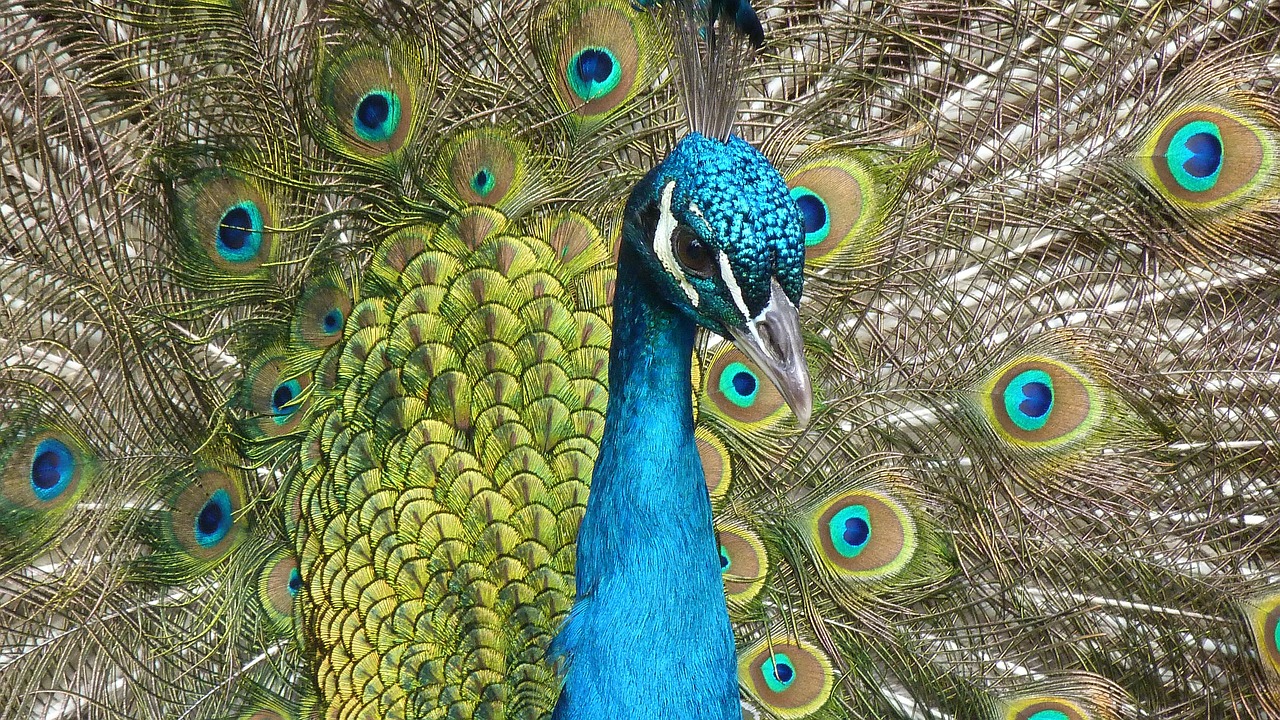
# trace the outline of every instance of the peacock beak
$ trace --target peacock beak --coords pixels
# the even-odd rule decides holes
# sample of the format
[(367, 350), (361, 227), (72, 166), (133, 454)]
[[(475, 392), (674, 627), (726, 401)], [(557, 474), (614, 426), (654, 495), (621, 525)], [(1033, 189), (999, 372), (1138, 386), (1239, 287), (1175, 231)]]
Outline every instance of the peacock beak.
[(777, 281), (773, 279), (770, 301), (759, 315), (741, 327), (728, 327), (729, 332), (738, 348), (760, 367), (792, 410), (801, 428), (807, 427), (812, 411), (812, 391), (797, 308), (787, 296)]

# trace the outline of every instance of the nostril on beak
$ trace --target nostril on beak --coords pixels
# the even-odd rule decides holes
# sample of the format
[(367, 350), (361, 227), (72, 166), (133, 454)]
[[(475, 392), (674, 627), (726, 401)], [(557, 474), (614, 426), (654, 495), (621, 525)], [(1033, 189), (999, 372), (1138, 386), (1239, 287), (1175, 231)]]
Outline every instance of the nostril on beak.
[(782, 359), (784, 350), (779, 345), (777, 340), (768, 324), (761, 324), (756, 327), (763, 347), (772, 357)]
[(804, 359), (804, 349), (797, 308), (774, 279), (769, 303), (761, 314), (739, 327), (730, 326), (728, 330), (738, 347), (763, 371), (795, 413), (798, 423), (802, 427), (807, 423), (812, 411), (812, 390), (807, 366)]
[(782, 346), (782, 338), (778, 336), (777, 329), (767, 324), (760, 328), (760, 342), (764, 342), (764, 348), (774, 357), (779, 360), (786, 359), (787, 353), (787, 348)]

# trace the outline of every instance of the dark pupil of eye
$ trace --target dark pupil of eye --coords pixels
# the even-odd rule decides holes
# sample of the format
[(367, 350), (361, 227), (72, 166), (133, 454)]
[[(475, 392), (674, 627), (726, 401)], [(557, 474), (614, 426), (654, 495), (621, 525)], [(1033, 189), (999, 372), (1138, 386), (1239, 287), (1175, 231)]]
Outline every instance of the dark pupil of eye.
[(1052, 389), (1047, 385), (1040, 382), (1030, 382), (1023, 386), (1023, 392), (1025, 399), (1019, 405), (1019, 409), (1030, 417), (1038, 418), (1043, 416), (1048, 412), (1053, 399)]
[(60, 463), (57, 453), (50, 451), (45, 451), (37, 455), (33, 463), (33, 481), (37, 487), (46, 490), (55, 486), (61, 478)]
[(705, 276), (711, 273), (712, 257), (709, 248), (691, 233), (681, 228), (676, 228), (677, 236), (675, 240), (676, 254), (678, 259), (685, 268), (695, 274)]
[(794, 674), (793, 670), (789, 665), (779, 662), (775, 664), (775, 677), (780, 681), (785, 683), (791, 680)]
[(1209, 133), (1197, 133), (1189, 137), (1186, 143), (1187, 147), (1194, 155), (1183, 164), (1183, 168), (1191, 175), (1198, 178), (1208, 177), (1218, 170), (1221, 163), (1222, 153), (1222, 145), (1218, 138)]
[(286, 385), (282, 385), (277, 387), (273, 394), (272, 401), (275, 409), (279, 410), (284, 408), (293, 398), (293, 393), (291, 388)]
[(225, 247), (233, 251), (242, 249), (248, 241), (249, 235), (252, 230), (252, 223), (248, 211), (243, 208), (237, 207), (229, 211), (223, 216), (221, 226), (219, 230), (219, 241)]
[(380, 94), (375, 93), (367, 96), (360, 102), (357, 111), (358, 120), (364, 127), (377, 130), (389, 119), (390, 105), (386, 97)]
[(333, 332), (338, 326), (341, 319), (341, 316), (338, 310), (332, 310), (324, 316), (323, 321), (324, 328), (328, 332)]
[(703, 265), (708, 258), (708, 254), (704, 245), (696, 240), (691, 240), (686, 247), (685, 253), (693, 265)]
[(296, 569), (291, 571), (288, 584), (288, 588), (291, 593), (295, 595), (299, 592), (302, 586), (300, 575)]
[(869, 524), (861, 518), (854, 517), (846, 520), (843, 538), (848, 544), (855, 546), (862, 545), (868, 539), (870, 532)]
[(223, 509), (219, 503), (210, 500), (202, 509), (198, 517), (198, 527), (201, 533), (205, 535), (213, 535), (219, 528), (223, 519)]
[(734, 388), (740, 395), (749, 396), (756, 390), (756, 379), (748, 373), (743, 372), (735, 374), (732, 380)]
[(827, 214), (822, 202), (817, 197), (810, 195), (803, 195), (795, 201), (801, 211), (803, 220), (803, 229), (806, 234), (817, 232), (827, 223)]
[(590, 49), (583, 52), (579, 57), (577, 63), (577, 73), (584, 82), (603, 82), (608, 79), (613, 70), (613, 62), (607, 53), (600, 50)]

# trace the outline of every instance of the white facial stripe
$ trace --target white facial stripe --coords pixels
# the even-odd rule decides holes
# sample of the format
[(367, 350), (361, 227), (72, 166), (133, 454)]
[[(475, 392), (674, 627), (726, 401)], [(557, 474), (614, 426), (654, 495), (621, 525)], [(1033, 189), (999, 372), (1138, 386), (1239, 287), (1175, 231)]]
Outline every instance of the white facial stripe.
[(740, 287), (737, 282), (727, 254), (722, 251), (719, 255), (719, 261), (722, 279), (728, 289), (732, 299), (745, 320), (750, 320), (751, 316), (747, 307)]
[(698, 293), (689, 281), (675, 258), (671, 243), (677, 221), (671, 211), (671, 205), (675, 181), (670, 181), (662, 189), (660, 204), (660, 216), (656, 226), (653, 241), (654, 251), (666, 271), (675, 278), (693, 306), (697, 308), (699, 300)]
[(705, 231), (709, 234), (711, 233), (711, 229), (699, 205), (695, 202), (690, 201), (689, 210), (690, 214), (697, 218), (704, 226)]

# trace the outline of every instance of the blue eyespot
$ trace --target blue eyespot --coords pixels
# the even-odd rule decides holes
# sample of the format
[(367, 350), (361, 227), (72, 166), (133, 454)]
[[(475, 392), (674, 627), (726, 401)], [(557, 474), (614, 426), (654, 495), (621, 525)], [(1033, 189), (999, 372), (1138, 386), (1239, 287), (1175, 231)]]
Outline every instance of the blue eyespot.
[(69, 448), (62, 441), (49, 437), (38, 444), (32, 460), (30, 475), (30, 480), (33, 491), (40, 501), (47, 502), (54, 500), (67, 490), (75, 476), (76, 462)]
[(291, 597), (296, 597), (302, 587), (302, 583), (299, 570), (296, 567), (290, 570), (288, 585), (288, 591)]
[(1038, 711), (1029, 716), (1026, 720), (1069, 720), (1069, 716), (1059, 710), (1047, 709)]
[(866, 520), (858, 517), (851, 517), (845, 521), (845, 526), (842, 537), (846, 543), (855, 547), (864, 545), (869, 537), (870, 533), (870, 527)]
[(280, 383), (273, 391), (271, 403), (275, 423), (280, 424), (287, 422), (298, 409), (297, 404), (292, 404), (301, 393), (301, 383), (296, 379)]
[(263, 226), (262, 215), (255, 203), (248, 201), (242, 201), (234, 205), (223, 214), (218, 227), (216, 249), (221, 257), (230, 262), (247, 262), (255, 259), (261, 247)]
[(802, 216), (806, 247), (819, 244), (827, 238), (831, 230), (830, 217), (826, 203), (822, 198), (807, 188), (798, 186), (790, 190), (790, 194), (800, 211)]
[(764, 679), (769, 689), (774, 692), (781, 693), (790, 687), (795, 681), (795, 672), (793, 663), (787, 654), (778, 652), (766, 659), (761, 668)]
[(581, 50), (570, 60), (567, 77), (570, 89), (583, 101), (590, 101), (607, 95), (619, 86), (622, 76), (622, 66), (612, 51), (606, 48), (591, 46)]
[(321, 322), (322, 328), (325, 334), (329, 335), (333, 335), (341, 331), (344, 323), (344, 319), (342, 311), (338, 308), (334, 308), (324, 315)]
[(395, 135), (400, 122), (401, 110), (399, 98), (395, 93), (384, 90), (372, 90), (364, 96), (357, 105), (354, 115), (354, 127), (360, 138), (373, 142), (385, 142)]
[(843, 508), (832, 517), (827, 527), (833, 546), (840, 555), (847, 558), (857, 557), (869, 544), (872, 532), (869, 509), (864, 505), (856, 504)]
[(726, 547), (723, 545), (719, 545), (718, 551), (722, 574), (727, 573), (732, 563)]
[(1004, 392), (1004, 407), (1011, 421), (1019, 428), (1028, 432), (1039, 430), (1047, 424), (1052, 412), (1054, 400), (1053, 384), (1051, 376), (1042, 370), (1031, 369), (1021, 372), (1009, 383)]
[(389, 118), (390, 105), (385, 96), (379, 93), (374, 93), (364, 97), (357, 108), (356, 115), (359, 125), (368, 130), (376, 130), (381, 128)]
[(740, 407), (746, 408), (754, 404), (759, 388), (759, 382), (757, 376), (745, 364), (738, 362), (734, 362), (725, 367), (721, 375), (719, 384), (721, 392), (734, 404)]
[(196, 540), (202, 547), (209, 548), (221, 542), (230, 531), (233, 523), (232, 514), (233, 510), (230, 495), (225, 489), (217, 489), (202, 507), (196, 518), (194, 527)]
[(477, 195), (486, 196), (490, 194), (496, 185), (496, 176), (487, 168), (481, 167), (474, 175), (471, 181), (471, 188)]
[(1224, 155), (1221, 131), (1215, 123), (1204, 120), (1197, 120), (1186, 124), (1174, 135), (1169, 144), (1166, 160), (1170, 171), (1177, 183), (1185, 189), (1194, 192), (1202, 192), (1212, 189), (1216, 185), (1223, 166)]

